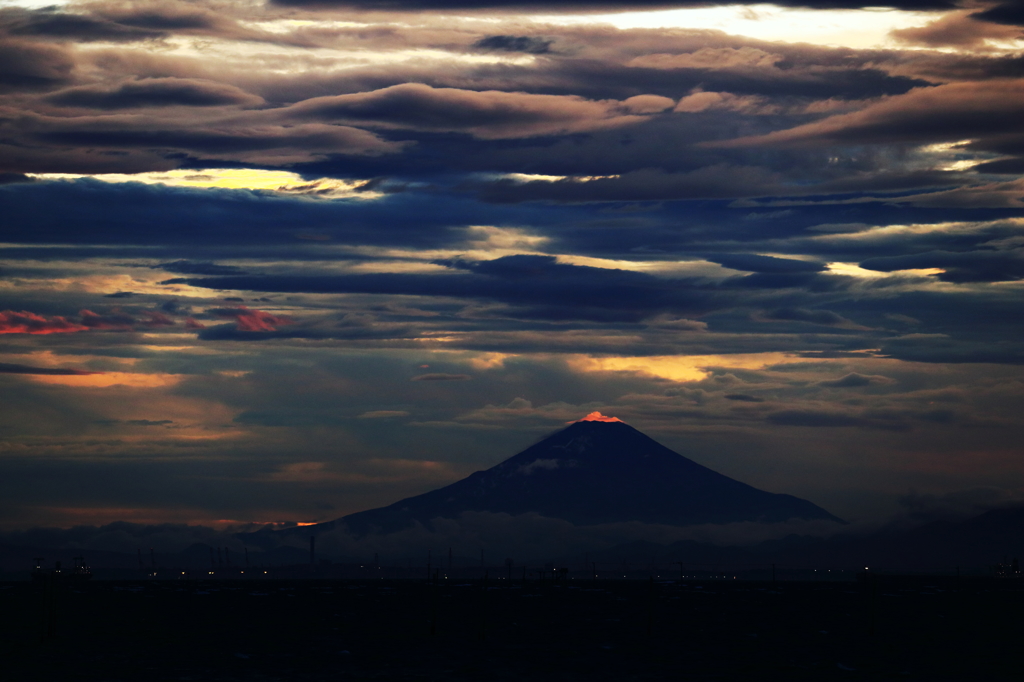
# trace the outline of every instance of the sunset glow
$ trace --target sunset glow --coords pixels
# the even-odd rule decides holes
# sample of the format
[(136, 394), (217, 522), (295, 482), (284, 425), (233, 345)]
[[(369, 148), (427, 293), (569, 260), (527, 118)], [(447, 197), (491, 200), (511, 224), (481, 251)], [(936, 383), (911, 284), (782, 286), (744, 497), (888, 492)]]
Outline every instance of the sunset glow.
[(162, 519), (330, 521), (461, 480), (577, 421), (621, 421), (710, 468), (751, 485), (823, 504), (839, 518), (877, 524), (951, 518), (1024, 500), (1024, 465), (1002, 455), (1024, 439), (1024, 82), (1020, 74), (1023, 19), (1009, 0), (743, 3), (450, 0), (88, 0), (9, 0), (0, 4), (0, 493), (8, 527)]

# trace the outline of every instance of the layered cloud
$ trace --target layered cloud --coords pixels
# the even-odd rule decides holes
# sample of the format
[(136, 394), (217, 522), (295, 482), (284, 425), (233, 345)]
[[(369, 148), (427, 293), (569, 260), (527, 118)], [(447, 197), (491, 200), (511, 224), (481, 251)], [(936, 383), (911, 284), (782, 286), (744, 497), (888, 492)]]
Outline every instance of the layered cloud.
[(625, 102), (593, 102), (574, 97), (493, 91), (478, 92), (448, 88), (435, 88), (422, 84), (409, 83), (371, 92), (309, 99), (290, 108), (286, 115), (290, 117), (362, 124), (377, 127), (433, 131), (467, 132), (484, 139), (513, 138), (579, 132), (639, 122), (638, 113), (656, 113), (671, 107), (673, 102), (660, 97), (653, 101), (634, 98)]

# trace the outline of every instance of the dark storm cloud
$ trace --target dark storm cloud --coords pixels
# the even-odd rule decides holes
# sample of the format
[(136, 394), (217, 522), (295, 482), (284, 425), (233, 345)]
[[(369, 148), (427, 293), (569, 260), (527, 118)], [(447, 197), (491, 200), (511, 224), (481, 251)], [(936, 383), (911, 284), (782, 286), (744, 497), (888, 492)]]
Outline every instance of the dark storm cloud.
[(982, 163), (974, 167), (975, 171), (982, 173), (1016, 175), (1020, 175), (1024, 174), (1024, 158), (1008, 158)]
[(464, 381), (472, 379), (471, 375), (461, 374), (431, 373), (414, 376), (409, 381)]
[(41, 120), (41, 129), (30, 135), (37, 140), (54, 144), (76, 147), (97, 147), (154, 150), (185, 150), (215, 157), (219, 155), (237, 159), (272, 159), (277, 156), (287, 159), (307, 160), (318, 156), (317, 150), (345, 153), (385, 153), (396, 150), (400, 146), (385, 141), (366, 131), (345, 126), (309, 124), (291, 126), (269, 125), (219, 127), (213, 124), (207, 129), (180, 126), (166, 120), (154, 126), (138, 127), (131, 119), (118, 120), (114, 117), (102, 117), (94, 120), (80, 121)]
[(543, 310), (560, 310), (559, 315), (569, 319), (591, 319), (592, 315), (604, 316), (600, 311), (617, 310), (626, 319), (638, 320), (662, 310), (700, 310), (707, 306), (711, 295), (683, 282), (664, 280), (640, 273), (563, 264), (557, 263), (554, 257), (519, 255), (476, 263), (449, 260), (443, 264), (467, 274), (445, 276), (408, 274), (375, 274), (313, 277), (293, 276), (263, 276), (172, 279), (167, 284), (181, 283), (212, 289), (235, 289), (281, 293), (358, 293), (473, 298), (498, 301), (514, 306), (527, 306), (523, 311), (528, 317), (530, 308), (537, 305)]
[(793, 321), (825, 326), (840, 326), (851, 322), (830, 310), (814, 310), (798, 308), (781, 308), (766, 313), (762, 316), (767, 320)]
[[(466, 225), (494, 224), (543, 226), (574, 219), (562, 210), (527, 207), (494, 208), (461, 197), (444, 197), (444, 211), (437, 211), (437, 197), (431, 193), (399, 193), (380, 201), (317, 201), (243, 190), (174, 188), (155, 185), (102, 183), (91, 179), (71, 182), (46, 182), (0, 185), (0, 209), (5, 217), (5, 240), (27, 244), (123, 244), (107, 252), (90, 247), (87, 253), (105, 256), (125, 255), (140, 258), (159, 257), (166, 252), (132, 248), (131, 244), (168, 247), (171, 258), (185, 259), (189, 265), (170, 260), (172, 273), (206, 261), (186, 260), (200, 244), (208, 255), (216, 248), (221, 258), (237, 257), (240, 251), (261, 251), (267, 257), (280, 257), (283, 248), (304, 259), (320, 257), (320, 242), (304, 240), (301, 236), (312, 232), (329, 236), (336, 244), (402, 245), (407, 247), (428, 248), (461, 243)], [(60, 251), (50, 249), (25, 255), (48, 258)], [(336, 254), (337, 259), (366, 260), (364, 256)], [(86, 250), (66, 255), (83, 258)]]
[(242, 39), (259, 39), (266, 37), (261, 32), (244, 28), (226, 12), (192, 3), (169, 0), (155, 0), (148, 2), (126, 4), (97, 2), (71, 12), (54, 7), (31, 10), (19, 8), (0, 9), (0, 32), (60, 41), (91, 42), (132, 42), (161, 39), (176, 34), (232, 37)]
[[(1024, 365), (1024, 344), (1016, 340), (997, 337), (980, 340), (952, 338), (944, 334), (916, 334), (889, 340), (881, 346), (880, 353), (884, 356), (915, 362), (938, 363), (990, 363), (1010, 365)], [(1001, 330), (992, 330), (998, 335)]]
[(61, 91), (47, 97), (53, 103), (66, 106), (102, 109), (127, 109), (139, 107), (191, 106), (202, 107), (236, 104), (261, 104), (262, 99), (249, 94), (236, 87), (215, 82), (174, 78), (157, 78), (124, 83), (114, 88), (105, 88), (90, 86), (73, 88)]
[[(375, 91), (309, 99), (288, 108), (286, 115), (293, 118), (366, 124), (365, 125), (444, 131), (464, 131), (489, 139), (510, 138), (579, 131), (611, 125), (623, 125), (643, 120), (634, 115), (629, 101), (619, 103), (593, 102), (574, 97), (493, 91), (480, 92), (453, 88), (434, 88), (420, 83), (406, 83)], [(668, 109), (673, 102), (665, 101), (660, 110)]]
[(157, 267), (168, 272), (180, 274), (215, 275), (223, 275), (244, 274), (243, 270), (236, 266), (225, 265), (209, 262), (200, 262), (184, 260), (173, 261), (175, 262), (160, 263)]
[(63, 376), (74, 376), (95, 374), (95, 372), (69, 368), (47, 368), (7, 363), (0, 363), (0, 374), (17, 374), (40, 375)]
[(0, 91), (25, 90), (47, 88), (63, 83), (69, 79), (74, 67), (74, 62), (70, 53), (62, 47), (35, 43), (17, 39), (3, 38), (0, 42)]
[[(712, 130), (727, 113), (741, 120), (741, 112), (717, 112), (695, 126), (692, 114), (668, 116), (651, 109), (652, 96), (679, 99), (697, 87), (740, 98), (751, 93), (763, 98), (852, 98), (901, 93), (921, 82), (874, 68), (871, 54), (848, 54), (837, 60), (825, 48), (792, 48), (705, 32), (616, 31), (603, 36), (589, 29), (562, 28), (567, 40), (585, 48), (585, 57), (545, 54), (539, 65), (457, 65), (443, 71), (419, 65), (358, 66), (325, 76), (318, 70), (289, 77), (235, 74), (233, 83), (217, 82), (218, 72), (182, 61), (118, 64), (113, 53), (102, 59), (103, 69), (143, 78), (120, 85), (82, 84), (50, 95), (49, 103), (131, 112), (135, 107), (194, 106), (196, 113), (187, 130), (160, 115), (126, 118), (31, 114), (20, 119), (5, 152), (11, 166), (30, 171), (130, 172), (167, 169), (183, 163), (238, 162), (273, 165), (321, 162), (327, 174), (378, 176), (396, 172), (502, 171), (624, 176), (590, 183), (483, 183), (479, 190), (492, 201), (591, 201), (603, 196), (623, 200), (764, 195), (780, 192), (778, 171), (707, 153), (707, 159), (696, 159), (690, 143), (721, 136)], [(203, 27), (225, 38), (244, 38), (234, 27), (211, 24), (211, 16), (162, 22), (131, 18), (100, 8), (99, 13), (139, 26), (182, 26), (182, 31)], [(585, 144), (586, 153), (568, 152), (554, 139), (540, 140), (535, 149), (486, 148), (481, 141), (566, 133), (595, 136), (571, 141), (570, 147)], [(673, 59), (688, 58), (691, 68), (649, 68), (638, 65), (646, 43)], [(226, 116), (225, 110), (258, 102), (259, 95), (284, 107), (259, 114)], [(290, 125), (296, 118), (323, 122), (348, 121), (354, 126), (303, 127)], [(475, 142), (421, 134), (448, 131), (476, 136)], [(607, 127), (625, 131), (618, 141), (599, 137)], [(344, 158), (350, 154), (393, 155), (391, 160)], [(628, 128), (652, 124), (661, 129), (641, 130), (630, 140)], [(508, 35), (478, 37), (466, 34), (464, 45)], [(185, 6), (159, 10), (193, 16)], [(379, 129), (376, 137), (359, 126)], [(323, 91), (347, 93), (324, 98)], [(343, 155), (329, 165), (330, 154)]]
[[(377, 342), (387, 340), (408, 340), (418, 338), (421, 331), (407, 324), (372, 322), (361, 323), (342, 320), (336, 323), (325, 321), (294, 320), (275, 316), (268, 320), (266, 312), (261, 317), (249, 316), (239, 316), (237, 324), (217, 325), (196, 328), (198, 338), (205, 341), (236, 341), (257, 342), (294, 339), (333, 341), (359, 345), (365, 342)], [(281, 328), (277, 325), (288, 325)], [(284, 323), (283, 319), (291, 320)]]
[(1020, 134), (1024, 115), (1024, 80), (1011, 80), (1002, 82), (950, 83), (928, 88), (920, 88), (881, 101), (856, 112), (829, 117), (819, 121), (757, 137), (744, 138), (719, 144), (723, 146), (740, 146), (748, 144), (770, 144), (795, 145), (830, 143), (853, 144), (919, 143), (963, 140), (975, 137), (992, 142), (974, 144), (983, 148), (999, 147), (999, 136)]
[(64, 40), (87, 41), (133, 41), (144, 40), (164, 36), (162, 32), (117, 23), (104, 18), (60, 11), (53, 8), (38, 10), (28, 10), (17, 8), (8, 8), (0, 11), (0, 30), (13, 35), (32, 36)]
[(497, 35), (483, 37), (474, 43), (473, 47), (487, 51), (493, 51), (516, 52), (532, 54), (545, 54), (551, 52), (550, 47), (553, 41), (531, 36)]
[(982, 11), (971, 14), (971, 18), (979, 21), (1018, 26), (1024, 26), (1024, 8), (1019, 1), (1013, 1), (1011, 2), (1004, 2), (995, 6)]

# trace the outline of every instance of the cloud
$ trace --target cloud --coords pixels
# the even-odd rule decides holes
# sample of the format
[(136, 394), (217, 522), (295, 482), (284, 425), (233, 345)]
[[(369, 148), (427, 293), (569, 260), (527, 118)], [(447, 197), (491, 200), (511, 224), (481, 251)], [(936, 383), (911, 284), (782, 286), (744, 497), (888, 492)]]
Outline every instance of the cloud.
[(1024, 276), (1024, 250), (1018, 248), (1004, 251), (987, 250), (983, 251), (952, 252), (939, 250), (898, 256), (882, 256), (862, 261), (860, 265), (864, 269), (888, 272), (893, 272), (901, 270), (939, 268), (944, 270), (936, 276), (943, 281), (964, 283), (969, 282), (992, 282), (1021, 280)]
[(759, 167), (717, 164), (685, 173), (668, 173), (655, 169), (636, 170), (611, 177), (569, 177), (552, 181), (502, 179), (494, 181), (465, 183), (466, 188), (475, 190), (483, 200), (498, 203), (529, 201), (590, 202), (652, 201), (678, 199), (716, 199), (777, 194), (783, 189), (778, 185), (779, 176), (771, 170)]
[[(130, 330), (136, 323), (136, 319), (132, 316), (118, 309), (116, 309), (106, 314), (98, 314), (90, 310), (85, 309), (79, 312), (82, 325), (89, 329), (114, 330)], [(158, 319), (162, 321), (167, 319), (162, 316)]]
[(873, 376), (865, 375), (855, 372), (851, 372), (836, 380), (824, 381), (818, 383), (822, 386), (840, 388), (850, 388), (861, 387), (876, 384), (889, 384), (894, 382), (890, 379), (883, 376)]
[(739, 96), (726, 92), (711, 92), (699, 91), (680, 99), (674, 110), (677, 113), (696, 113), (715, 110), (728, 110), (751, 114), (758, 113), (773, 113), (770, 109), (765, 107), (762, 99), (755, 96)]
[(515, 52), (533, 54), (545, 54), (551, 52), (550, 47), (554, 41), (531, 36), (497, 35), (489, 35), (481, 38), (472, 45), (476, 48), (487, 51), (493, 51)]
[(764, 402), (764, 399), (746, 394), (729, 393), (722, 396), (725, 398), (732, 401), (749, 402), (757, 403)]
[(155, 267), (168, 272), (183, 274), (216, 275), (244, 274), (244, 270), (237, 266), (225, 265), (209, 262), (201, 262), (185, 260), (178, 260), (173, 262), (161, 263)]
[[(1019, 478), (1024, 303), (1019, 294), (1022, 184), (1012, 173), (1024, 156), (1018, 97), (1022, 60), (1000, 37), (1013, 27), (964, 17), (982, 5), (917, 18), (916, 44), (942, 49), (848, 48), (770, 41), (693, 28), (620, 29), (588, 22), (522, 22), (511, 11), (335, 12), (163, 0), (133, 3), (93, 2), (44, 11), (0, 10), (4, 102), (0, 120), (0, 202), (4, 312), (3, 380), (16, 389), (0, 395), (0, 518), (74, 523), (122, 513), (129, 518), (321, 518), (327, 505), (355, 512), (468, 475), (542, 433), (594, 410), (617, 415), (714, 469), (749, 473), (752, 484), (879, 513), (914, 484), (938, 491)], [(413, 452), (438, 466), (370, 465)], [(285, 196), (269, 181), (286, 171), (297, 194)], [(26, 374), (67, 367), (102, 375)], [(710, 145), (791, 135), (775, 144)], [(102, 179), (39, 175), (103, 172)], [(534, 4), (538, 13), (583, 7)], [(870, 464), (845, 454), (877, 452)]]
[(856, 324), (832, 311), (824, 310), (815, 310), (800, 308), (781, 308), (763, 313), (761, 317), (765, 320), (802, 322), (817, 325), (839, 327), (857, 327)]
[(37, 367), (10, 363), (0, 363), (0, 374), (22, 374), (35, 375), (74, 376), (95, 374), (96, 372), (70, 368)]
[[(313, 8), (351, 8), (377, 11), (490, 10), (539, 10), (546, 13), (565, 11), (589, 11), (612, 8), (620, 11), (623, 3), (613, 0), (356, 0), (275, 0), (275, 4)], [(802, 7), (826, 9), (871, 7), (879, 6), (877, 0), (873, 3), (869, 0), (781, 0), (775, 4), (783, 6)], [(955, 0), (890, 0), (881, 6), (920, 11), (953, 9), (957, 6)], [(710, 3), (706, 0), (642, 0), (631, 5), (632, 9), (674, 8), (692, 6), (703, 7), (709, 4), (736, 4), (731, 0)]]
[(816, 410), (781, 410), (776, 412), (769, 413), (766, 418), (769, 423), (779, 426), (791, 426), (825, 428), (835, 428), (854, 427), (895, 431), (904, 431), (910, 428), (902, 419), (880, 419), (839, 412)]
[[(793, 128), (721, 142), (711, 142), (708, 146), (729, 147), (774, 145), (919, 143), (954, 141), (976, 138), (982, 139), (1020, 132), (1020, 121), (1024, 119), (1024, 80), (1015, 80), (950, 83), (924, 88), (916, 88), (905, 94), (885, 98), (858, 111), (829, 117)], [(992, 142), (987, 147), (999, 147), (999, 142)]]
[(142, 107), (166, 107), (175, 106), (206, 107), (226, 105), (256, 105), (263, 102), (262, 98), (251, 95), (234, 86), (217, 82), (194, 79), (170, 78), (153, 78), (126, 82), (114, 87), (82, 86), (59, 91), (47, 97), (48, 101), (65, 106), (99, 109), (126, 109)]
[(358, 415), (357, 419), (389, 419), (410, 416), (410, 413), (406, 411), (396, 410), (377, 410), (375, 411), (368, 411)]
[(740, 67), (763, 68), (771, 68), (784, 59), (783, 55), (766, 51), (752, 46), (736, 47), (703, 47), (692, 52), (675, 54), (655, 53), (643, 55), (635, 58), (628, 63), (629, 66), (662, 69), (698, 68), (703, 69), (724, 69)]
[(637, 272), (563, 264), (548, 256), (518, 255), (477, 262), (450, 260), (437, 262), (461, 273), (443, 277), (434, 275), (384, 274), (312, 277), (264, 276), (168, 279), (167, 284), (184, 283), (198, 287), (272, 292), (351, 293), (461, 297), (499, 301), (517, 307), (518, 314), (526, 318), (639, 320), (667, 310), (677, 311), (698, 310), (711, 294), (686, 285), (686, 281), (672, 281)]
[(407, 83), (369, 92), (307, 99), (289, 108), (286, 113), (289, 118), (308, 119), (391, 128), (436, 131), (467, 132), (483, 139), (499, 139), (570, 133), (631, 124), (642, 120), (621, 103), (612, 101), (591, 101), (578, 97), (495, 91), (475, 91), (452, 88), (437, 88), (417, 83)]
[(951, 47), (985, 49), (989, 40), (997, 41), (1012, 40), (1019, 36), (1019, 29), (986, 22), (982, 17), (985, 13), (970, 14), (966, 11), (947, 14), (923, 26), (892, 30), (891, 36), (902, 43), (932, 47)]
[(1018, 2), (1003, 2), (982, 11), (971, 14), (970, 16), (973, 20), (1016, 26), (1024, 26), (1024, 10)]
[[(402, 148), (403, 144), (386, 141), (367, 131), (352, 127), (314, 123), (284, 125), (268, 121), (257, 116), (247, 124), (225, 126), (212, 122), (205, 126), (198, 120), (187, 126), (171, 119), (149, 121), (131, 117), (104, 116), (98, 117), (31, 117), (23, 123), (31, 129), (30, 138), (68, 151), (81, 147), (89, 147), (146, 152), (173, 150), (185, 151), (205, 159), (240, 161), (252, 163), (285, 164), (322, 159), (327, 154), (372, 154), (392, 153)], [(102, 172), (107, 169), (98, 163), (76, 165), (73, 153), (71, 158), (59, 155), (51, 160), (44, 157), (34, 162), (20, 156), (9, 159), (8, 164), (38, 172), (52, 172), (73, 168), (87, 172)]]
[(823, 263), (813, 261), (790, 259), (752, 254), (738, 253), (731, 254), (714, 254), (706, 255), (705, 258), (731, 269), (752, 272), (778, 274), (808, 272), (820, 272), (826, 269)]
[(899, 498), (899, 503), (913, 520), (919, 523), (940, 520), (945, 521), (966, 519), (994, 509), (1020, 505), (1022, 501), (1022, 491), (991, 487), (978, 487), (962, 490), (958, 490), (940, 494), (922, 493), (912, 490)]
[(207, 313), (222, 317), (233, 317), (236, 321), (236, 330), (243, 332), (275, 332), (278, 326), (293, 324), (294, 320), (288, 316), (277, 315), (254, 309), (250, 309), (244, 306), (240, 306), (236, 308), (227, 308), (209, 309)]
[(111, 42), (118, 43), (159, 40), (176, 34), (258, 40), (267, 37), (258, 30), (245, 28), (226, 13), (192, 3), (173, 0), (146, 0), (129, 4), (93, 2), (75, 12), (63, 11), (61, 7), (53, 6), (34, 10), (19, 8), (5, 8), (0, 11), (0, 30), (14, 35), (38, 37), (57, 41), (78, 42)]
[(4, 37), (0, 44), (0, 91), (28, 90), (52, 87), (68, 80), (75, 64), (69, 51), (60, 47)]
[(28, 311), (19, 311), (6, 310), (0, 312), (0, 334), (47, 334), (76, 332), (88, 330), (90, 327), (84, 324), (73, 322), (62, 316), (53, 316), (48, 318)]
[(162, 37), (164, 33), (141, 27), (135, 27), (114, 22), (105, 18), (76, 13), (58, 11), (54, 8), (35, 10), (29, 10), (18, 8), (4, 8), (0, 13), (0, 30), (14, 35), (43, 37), (60, 40), (75, 41), (136, 41)]
[(431, 382), (438, 381), (466, 381), (472, 378), (470, 375), (464, 374), (434, 373), (427, 373), (410, 378), (410, 381), (427, 381)]

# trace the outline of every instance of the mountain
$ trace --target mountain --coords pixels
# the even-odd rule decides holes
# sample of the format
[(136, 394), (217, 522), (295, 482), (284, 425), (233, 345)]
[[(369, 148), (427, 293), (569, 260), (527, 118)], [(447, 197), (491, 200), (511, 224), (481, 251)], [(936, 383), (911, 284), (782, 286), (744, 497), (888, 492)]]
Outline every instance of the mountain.
[(823, 519), (843, 523), (840, 519), (810, 502), (789, 495), (769, 493), (730, 478), (683, 457), (621, 421), (594, 413), (493, 467), (438, 490), (401, 500), (389, 506), (352, 514), (318, 528), (326, 530), (340, 523), (359, 535), (372, 531), (391, 532), (410, 526), (417, 521), (428, 527), (433, 518), (455, 518), (467, 511), (503, 513), (518, 515), (531, 512), (581, 525), (602, 524), (631, 521), (679, 526), (739, 522), (780, 522), (792, 519)]

